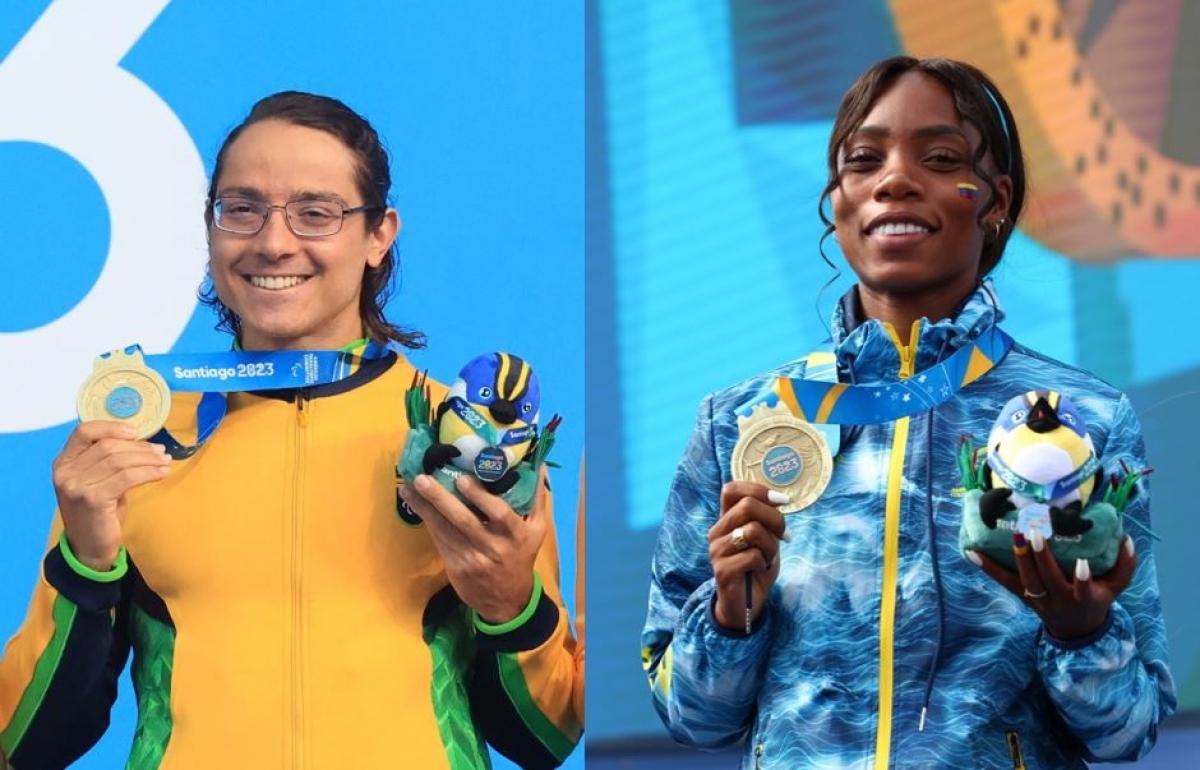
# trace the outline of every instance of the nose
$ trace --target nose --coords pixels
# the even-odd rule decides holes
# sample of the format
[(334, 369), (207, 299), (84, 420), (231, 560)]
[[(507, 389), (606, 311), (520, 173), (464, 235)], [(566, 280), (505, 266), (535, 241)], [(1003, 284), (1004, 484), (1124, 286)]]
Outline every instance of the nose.
[(886, 161), (881, 170), (881, 174), (873, 191), (873, 198), (877, 201), (897, 200), (920, 197), (921, 193), (921, 188), (913, 173), (909, 162), (899, 153), (892, 153)]
[(516, 418), (516, 411), (515, 406), (512, 401), (501, 399), (496, 399), (489, 407), (490, 412), (495, 420), (502, 425), (508, 425), (513, 423)]
[(286, 215), (282, 207), (268, 209), (266, 221), (256, 236), (256, 245), (261, 255), (270, 259), (278, 259), (296, 253), (298, 240), (286, 221)]

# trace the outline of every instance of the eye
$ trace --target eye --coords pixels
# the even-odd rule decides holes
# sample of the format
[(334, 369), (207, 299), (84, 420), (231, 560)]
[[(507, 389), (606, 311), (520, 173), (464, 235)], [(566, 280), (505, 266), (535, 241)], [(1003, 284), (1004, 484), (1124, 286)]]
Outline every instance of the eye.
[(486, 399), (492, 397), (492, 391), (488, 386), (483, 386), (478, 390), (478, 394), (480, 398)]
[(925, 161), (936, 167), (943, 168), (951, 168), (959, 166), (963, 161), (959, 155), (946, 151), (936, 151), (926, 156)]
[(528, 401), (522, 404), (521, 410), (523, 414), (529, 414), (532, 410), (532, 405)]
[(219, 213), (225, 216), (241, 217), (257, 213), (258, 207), (254, 202), (245, 199), (227, 198), (218, 200)]
[(1013, 425), (1018, 425), (1024, 422), (1027, 413), (1023, 410), (1016, 410), (1012, 415), (1010, 419)]
[(295, 210), (301, 218), (308, 222), (327, 222), (337, 217), (336, 205), (325, 201), (306, 200), (298, 201), (293, 204)]
[(870, 150), (860, 148), (849, 151), (843, 159), (843, 164), (848, 167), (857, 168), (861, 168), (869, 166), (879, 161), (878, 155), (874, 152)]
[(1064, 412), (1061, 416), (1064, 422), (1065, 422), (1072, 426), (1076, 425), (1076, 419), (1074, 415), (1068, 412)]

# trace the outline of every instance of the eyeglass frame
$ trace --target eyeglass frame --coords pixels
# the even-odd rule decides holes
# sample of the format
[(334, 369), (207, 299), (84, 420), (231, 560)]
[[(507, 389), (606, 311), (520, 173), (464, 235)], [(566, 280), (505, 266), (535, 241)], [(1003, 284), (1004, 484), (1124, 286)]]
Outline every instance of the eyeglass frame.
[[(208, 199), (208, 207), (211, 213), (213, 227), (223, 232), (235, 235), (251, 236), (258, 235), (265, 227), (275, 209), (282, 210), (285, 223), (289, 231), (298, 238), (322, 238), (336, 235), (342, 230), (347, 214), (363, 213), (375, 210), (386, 210), (386, 206), (375, 204), (365, 204), (354, 207), (347, 207), (342, 201), (332, 198), (299, 198), (287, 201), (283, 204), (271, 204), (242, 195), (219, 195)], [(306, 201), (317, 201), (337, 204), (342, 210), (337, 229), (329, 233), (315, 234), (302, 234), (296, 231), (287, 209), (288, 205)], [(233, 200), (246, 201), (265, 208), (259, 227), (253, 232), (232, 230), (217, 224), (220, 218), (217, 213), (217, 204), (224, 200)]]

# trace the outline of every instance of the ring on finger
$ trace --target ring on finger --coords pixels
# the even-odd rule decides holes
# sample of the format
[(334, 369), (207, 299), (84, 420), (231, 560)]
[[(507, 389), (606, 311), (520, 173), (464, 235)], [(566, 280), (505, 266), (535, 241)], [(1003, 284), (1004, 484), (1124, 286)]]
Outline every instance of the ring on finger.
[(1041, 599), (1047, 597), (1047, 591), (1044, 590), (1038, 593), (1032, 593), (1028, 588), (1024, 588), (1024, 597), (1031, 599)]
[(745, 537), (745, 532), (744, 527), (740, 526), (734, 529), (730, 534), (730, 538), (733, 545), (738, 551), (746, 550), (749, 546), (749, 544)]

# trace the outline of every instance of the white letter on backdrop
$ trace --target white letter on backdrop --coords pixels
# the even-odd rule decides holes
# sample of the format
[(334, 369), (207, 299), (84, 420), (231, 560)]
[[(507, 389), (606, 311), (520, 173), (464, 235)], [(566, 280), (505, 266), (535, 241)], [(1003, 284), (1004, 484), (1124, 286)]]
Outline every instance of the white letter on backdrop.
[[(203, 274), (206, 252), (201, 216), (205, 191), (205, 170), (192, 138), (169, 106), (145, 84), (118, 65), (170, 0), (125, 0), (118, 4), (81, 0), (58, 0), (50, 5), (0, 65), (0, 142), (37, 142), (67, 153), (89, 171), (104, 195), (111, 223), (109, 253), (90, 292), (66, 314), (42, 326), (18, 332), (0, 333), (0, 366), (7, 370), (0, 379), (0, 432), (25, 432), (60, 424), (73, 418), (76, 393), (98, 353), (139, 341), (147, 352), (167, 352), (181, 334), (195, 307), (195, 291)], [(47, 283), (32, 290), (47, 291), (56, 271), (73, 269), (69, 254), (39, 253), (20, 255), (46, 265)], [(72, 212), (64, 207), (61, 226), (70, 227)]]

